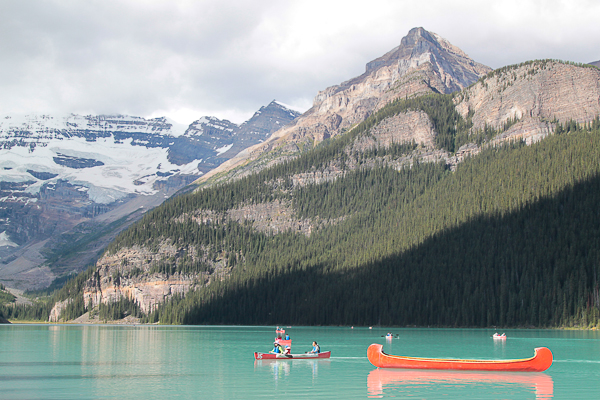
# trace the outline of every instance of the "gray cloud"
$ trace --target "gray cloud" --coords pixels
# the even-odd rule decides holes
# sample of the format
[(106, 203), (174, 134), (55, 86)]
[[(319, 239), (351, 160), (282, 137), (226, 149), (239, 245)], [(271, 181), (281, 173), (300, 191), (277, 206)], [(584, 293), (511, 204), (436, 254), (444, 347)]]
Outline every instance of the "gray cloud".
[(600, 7), (595, 1), (568, 1), (512, 0), (486, 5), (472, 0), (414, 2), (387, 0), (376, 0), (354, 5), (346, 2), (322, 0), (287, 1), (283, 0), (243, 1), (239, 0), (163, 1), (124, 0), (101, 1), (53, 0), (43, 1), (7, 0), (0, 3), (0, 114), (36, 112), (63, 113), (124, 113), (142, 116), (165, 115), (190, 121), (205, 114), (242, 122), (261, 106), (275, 99), (307, 108), (317, 91), (363, 73), (366, 63), (393, 48), (412, 27), (421, 26), (443, 36), (478, 61), (495, 68), (536, 58), (557, 58), (585, 63), (600, 59), (600, 25), (596, 22)]

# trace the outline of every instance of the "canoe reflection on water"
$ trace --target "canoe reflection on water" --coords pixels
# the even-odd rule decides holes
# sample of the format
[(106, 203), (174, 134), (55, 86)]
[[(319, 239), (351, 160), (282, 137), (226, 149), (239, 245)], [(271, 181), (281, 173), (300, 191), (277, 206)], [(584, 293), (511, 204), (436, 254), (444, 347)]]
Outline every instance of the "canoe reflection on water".
[(367, 386), (369, 397), (381, 397), (386, 389), (390, 389), (404, 385), (461, 385), (462, 387), (480, 384), (513, 384), (525, 389), (533, 389), (536, 399), (548, 399), (553, 397), (553, 379), (548, 375), (541, 372), (528, 373), (514, 372), (475, 372), (432, 370), (419, 370), (375, 369), (370, 372), (367, 379)]
[(329, 359), (323, 359), (319, 360), (315, 359), (294, 359), (290, 360), (268, 359), (266, 360), (255, 360), (254, 365), (255, 369), (264, 368), (269, 368), (273, 374), (275, 381), (284, 376), (289, 376), (292, 370), (296, 370), (296, 371), (309, 369), (311, 370), (313, 379), (318, 376), (319, 365), (329, 365)]

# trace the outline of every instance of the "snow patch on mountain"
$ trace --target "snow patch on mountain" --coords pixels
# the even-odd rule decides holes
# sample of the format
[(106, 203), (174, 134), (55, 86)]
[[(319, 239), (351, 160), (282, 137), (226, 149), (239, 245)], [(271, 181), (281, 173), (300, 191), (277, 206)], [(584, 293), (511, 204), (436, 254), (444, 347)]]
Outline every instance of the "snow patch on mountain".
[(305, 109), (301, 109), (301, 108), (286, 104), (282, 102), (276, 100), (272, 101), (276, 104), (280, 105), (280, 106), (289, 110), (292, 111), (302, 114), (303, 113), (307, 110)]
[[(200, 174), (197, 167), (197, 162), (181, 165), (172, 164), (168, 159), (168, 148), (136, 146), (132, 144), (132, 138), (121, 142), (115, 141), (114, 136), (99, 138), (92, 142), (80, 137), (74, 137), (67, 140), (53, 138), (45, 141), (44, 146), (37, 146), (33, 152), (29, 147), (16, 146), (8, 150), (0, 150), (0, 180), (12, 182), (35, 181), (26, 191), (37, 194), (44, 183), (61, 179), (66, 180), (73, 184), (88, 187), (90, 199), (95, 202), (104, 204), (112, 202), (132, 193), (149, 195), (156, 193), (153, 184), (164, 177), (174, 173), (193, 174)], [(74, 168), (57, 163), (55, 159), (59, 154), (79, 159), (95, 160), (104, 164), (85, 168)], [(36, 179), (29, 171), (57, 174), (56, 178), (45, 180)], [(159, 171), (164, 176), (158, 176)]]
[(78, 131), (98, 132), (115, 131), (135, 133), (159, 134), (177, 137), (185, 133), (187, 126), (175, 122), (165, 117), (146, 119), (140, 117), (121, 115), (91, 115), (83, 116), (75, 114), (61, 115), (49, 115), (33, 114), (9, 114), (0, 118), (0, 139), (5, 138), (13, 132), (23, 131), (30, 132), (35, 137), (46, 137), (52, 134), (61, 133), (68, 138), (71, 132)]
[(217, 156), (222, 154), (228, 151), (229, 150), (233, 147), (233, 143), (228, 145), (227, 145), (220, 148), (216, 149)]
[(0, 247), (7, 246), (14, 247), (18, 247), (18, 245), (10, 240), (10, 237), (6, 233), (5, 231), (1, 233), (0, 234)]

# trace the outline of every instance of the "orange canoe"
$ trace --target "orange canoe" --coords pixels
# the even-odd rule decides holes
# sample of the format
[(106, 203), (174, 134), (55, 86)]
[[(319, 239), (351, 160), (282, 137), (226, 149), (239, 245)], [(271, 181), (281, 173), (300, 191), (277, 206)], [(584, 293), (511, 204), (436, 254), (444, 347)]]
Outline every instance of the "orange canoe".
[(553, 360), (553, 356), (550, 350), (544, 347), (536, 348), (534, 356), (530, 358), (509, 360), (472, 360), (450, 359), (423, 358), (389, 355), (383, 352), (383, 346), (379, 344), (373, 344), (368, 347), (367, 353), (368, 359), (375, 366), (381, 368), (429, 369), (444, 370), (492, 371), (535, 372), (539, 372), (547, 370), (551, 365)]

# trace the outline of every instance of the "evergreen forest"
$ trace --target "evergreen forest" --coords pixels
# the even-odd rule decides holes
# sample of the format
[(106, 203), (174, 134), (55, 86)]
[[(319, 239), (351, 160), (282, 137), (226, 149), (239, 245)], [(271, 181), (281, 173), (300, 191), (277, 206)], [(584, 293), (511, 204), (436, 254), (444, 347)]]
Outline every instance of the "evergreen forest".
[[(155, 244), (164, 240), (213, 246), (230, 255), (232, 268), (230, 278), (182, 297), (176, 297), (147, 317), (149, 322), (196, 324), (201, 323), (363, 325), (473, 326), (597, 326), (599, 314), (600, 233), (597, 203), (600, 199), (600, 125), (597, 121), (582, 128), (571, 122), (558, 126), (556, 134), (530, 147), (520, 143), (490, 148), (460, 164), (454, 173), (443, 164), (423, 163), (397, 171), (384, 165), (374, 168), (352, 170), (335, 182), (296, 188), (290, 193), (268, 184), (267, 175), (292, 169), (301, 159), (252, 177), (171, 201), (121, 236), (112, 249), (137, 243)], [(252, 226), (234, 223), (212, 226), (176, 221), (176, 216), (200, 208), (223, 210), (245, 201), (264, 201), (290, 195), (297, 215), (309, 218), (342, 218), (342, 222), (328, 225), (308, 237), (290, 232), (271, 236), (253, 231)], [(336, 153), (325, 146), (314, 153)]]

